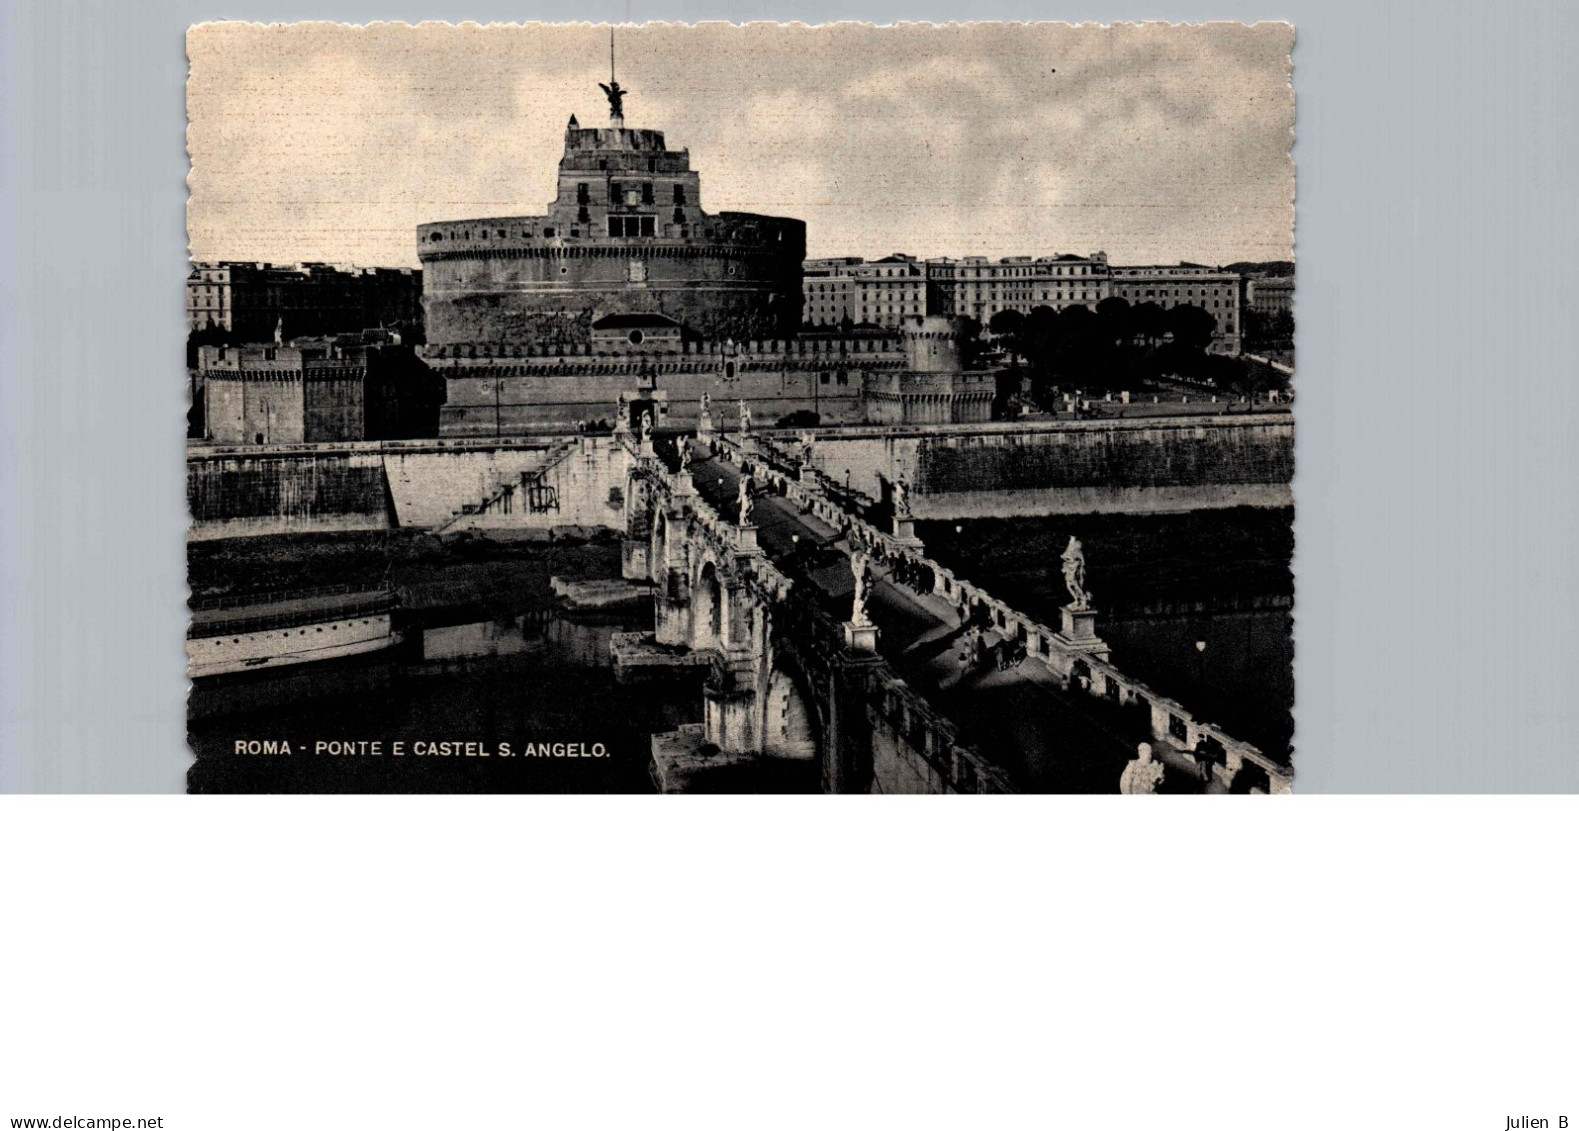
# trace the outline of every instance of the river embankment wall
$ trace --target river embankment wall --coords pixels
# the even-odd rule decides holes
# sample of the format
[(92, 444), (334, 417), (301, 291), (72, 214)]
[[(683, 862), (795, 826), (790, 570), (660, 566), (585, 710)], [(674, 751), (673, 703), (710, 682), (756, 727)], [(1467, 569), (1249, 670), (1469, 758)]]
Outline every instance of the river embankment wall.
[(827, 478), (876, 499), (890, 498), (891, 487), (901, 476), (911, 485), (910, 506), (915, 518), (942, 520), (1063, 514), (1162, 513), (1241, 506), (1279, 507), (1292, 505), (1293, 419), (1288, 413), (1262, 413), (1242, 416), (1181, 417), (1042, 423), (811, 431), (811, 463)]

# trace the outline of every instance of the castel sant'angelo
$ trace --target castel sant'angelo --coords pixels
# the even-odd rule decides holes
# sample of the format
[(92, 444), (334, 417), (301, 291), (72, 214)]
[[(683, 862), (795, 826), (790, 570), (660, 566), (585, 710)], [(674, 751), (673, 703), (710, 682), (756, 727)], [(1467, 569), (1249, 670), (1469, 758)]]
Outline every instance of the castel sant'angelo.
[(734, 212), (710, 214), (701, 208), (699, 175), (690, 168), (689, 150), (668, 148), (662, 131), (626, 128), (622, 105), (627, 94), (613, 78), (603, 86), (611, 108), (609, 128), (584, 128), (571, 116), (559, 165), (557, 197), (544, 215), (485, 218), (425, 224), (417, 229), (429, 346), (583, 344), (591, 340), (593, 323), (612, 315), (659, 315), (676, 322), (687, 340), (770, 339), (792, 337), (801, 322), (801, 267), (805, 252), (805, 224), (798, 220)]
[(955, 331), (952, 320), (915, 317), (902, 329), (872, 327), (805, 334), (802, 327), (802, 276), (807, 231), (801, 220), (735, 212), (711, 214), (701, 208), (700, 181), (686, 150), (669, 149), (662, 131), (625, 127), (625, 91), (612, 76), (602, 87), (609, 103), (609, 128), (583, 128), (571, 116), (559, 169), (557, 198), (542, 215), (431, 222), (417, 229), (427, 338), (419, 353), (446, 381), (440, 428), (444, 435), (486, 435), (620, 420), (628, 428), (646, 410), (659, 428), (695, 427), (703, 398), (746, 406), (765, 425), (786, 418), (832, 424), (876, 419), (961, 421), (986, 419), (992, 392), (982, 375), (927, 373), (924, 390), (912, 390), (917, 370), (936, 370), (937, 334)]

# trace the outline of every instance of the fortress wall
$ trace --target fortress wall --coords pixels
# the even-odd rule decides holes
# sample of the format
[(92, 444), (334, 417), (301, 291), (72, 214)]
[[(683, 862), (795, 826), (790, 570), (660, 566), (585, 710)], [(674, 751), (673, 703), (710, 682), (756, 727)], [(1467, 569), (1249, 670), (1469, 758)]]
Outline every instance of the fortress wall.
[(461, 517), (449, 530), (541, 530), (569, 526), (623, 530), (626, 526), (626, 503), (634, 461), (629, 450), (614, 437), (586, 437), (563, 444), (538, 465), (543, 467), (542, 483), (555, 489), (559, 505), (557, 510), (532, 511), (526, 493), (517, 489), (508, 512), (496, 504), (485, 513)]
[(480, 450), (393, 452), (383, 455), (383, 466), (399, 527), (431, 528), (451, 519), (467, 504), (478, 505), (505, 483), (518, 483), (522, 472), (536, 472), (557, 450), (548, 444), (530, 448), (510, 447)]
[(189, 459), (187, 466), (187, 492), (192, 521), (188, 537), (195, 540), (267, 534), (386, 528), (384, 469), (377, 454), (341, 452), (222, 457)]
[(538, 470), (563, 451), (564, 440), (537, 438), (484, 444), (436, 441), (401, 441), (293, 446), (250, 453), (221, 449), (193, 452), (187, 462), (187, 491), (192, 518), (189, 537), (195, 540), (287, 533), (382, 529), (394, 526), (429, 528), (451, 519), (466, 504), (479, 504), (504, 482), (519, 482), (521, 472)]
[[(449, 377), (448, 399), (441, 412), (441, 434), (448, 436), (487, 436), (525, 427), (553, 427), (574, 431), (577, 421), (615, 420), (619, 395), (635, 395), (642, 379), (633, 372), (541, 374), (495, 378), (481, 376)], [(737, 399), (746, 398), (757, 426), (769, 426), (790, 413), (803, 410), (817, 412), (824, 423), (853, 423), (862, 420), (860, 371), (847, 370), (842, 386), (837, 372), (802, 370), (744, 372), (728, 381), (712, 369), (697, 373), (664, 373), (656, 376), (656, 390), (642, 394), (643, 400), (656, 393), (668, 409), (656, 422), (659, 429), (696, 429), (702, 393), (711, 396), (714, 426), (734, 429), (738, 421)], [(439, 362), (439, 373), (453, 372)]]
[(562, 248), (471, 250), (459, 256), (424, 257), (424, 306), (427, 341), (434, 345), (481, 342), (515, 344), (558, 340), (573, 344), (589, 342), (591, 321), (612, 313), (659, 313), (674, 319), (696, 334), (721, 340), (788, 336), (798, 331), (801, 311), (800, 254), (792, 243), (754, 247), (693, 241), (683, 246), (652, 246), (646, 241), (609, 240), (593, 245)]
[(884, 498), (884, 484), (903, 474), (912, 482), (912, 509), (917, 518), (943, 519), (1082, 513), (1160, 513), (1238, 506), (1286, 506), (1292, 504), (1293, 418), (1279, 415), (1248, 418), (1198, 418), (1050, 424), (1026, 428), (995, 426), (921, 426), (888, 436), (877, 432), (819, 435), (813, 447), (813, 462), (828, 478), (875, 498)]

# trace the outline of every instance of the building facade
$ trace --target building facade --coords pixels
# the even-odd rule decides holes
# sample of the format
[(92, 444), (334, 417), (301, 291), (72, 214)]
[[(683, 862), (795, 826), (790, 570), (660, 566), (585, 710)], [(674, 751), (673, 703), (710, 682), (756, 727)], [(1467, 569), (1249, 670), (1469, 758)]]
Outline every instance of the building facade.
[(1108, 296), (1108, 267), (1106, 254), (1098, 252), (1089, 256), (1061, 255), (1053, 257), (1011, 257), (993, 261), (979, 255), (956, 260), (943, 258), (926, 261), (930, 312), (941, 315), (973, 318), (985, 326), (995, 314), (1009, 309), (1025, 313), (1039, 305), (1061, 310), (1068, 306), (1082, 304), (1092, 307)]
[(420, 328), (422, 272), (410, 269), (344, 269), (321, 263), (290, 265), (230, 261), (193, 264), (186, 282), (186, 307), (189, 330), (224, 330), (238, 342), (271, 341), (278, 331), (287, 338), (311, 335), (345, 333), (380, 327)]
[(1240, 301), (1242, 286), (1241, 276), (1198, 265), (1182, 264), (1175, 266), (1121, 266), (1111, 268), (1111, 293), (1134, 304), (1154, 303), (1166, 310), (1184, 303), (1200, 307), (1213, 317), (1215, 325), (1211, 350), (1218, 353), (1238, 354), (1241, 350), (1243, 328)]
[(848, 257), (808, 261), (803, 287), (808, 324), (814, 327), (837, 326), (842, 318), (898, 329), (907, 318), (919, 315), (973, 318), (985, 327), (996, 314), (1010, 310), (1026, 313), (1040, 305), (1059, 311), (1078, 304), (1092, 308), (1108, 297), (1121, 297), (1132, 303), (1154, 302), (1165, 309), (1188, 301), (1211, 313), (1216, 324), (1212, 347), (1215, 352), (1239, 353), (1242, 330), (1239, 275), (1188, 264), (1173, 266), (1111, 266), (1103, 251), (1084, 256), (1012, 257), (993, 260), (980, 256), (932, 259), (922, 262), (899, 254), (871, 263)]
[(660, 315), (675, 321), (695, 340), (764, 339), (791, 336), (801, 323), (801, 269), (805, 246), (805, 224), (799, 220), (735, 212), (712, 214), (701, 209), (699, 177), (685, 149), (669, 149), (662, 131), (625, 128), (621, 104), (612, 92), (610, 128), (582, 128), (572, 115), (565, 132), (556, 199), (544, 214), (428, 223), (417, 228), (418, 250), (423, 267), (427, 342), (436, 346), (580, 344), (590, 342), (592, 324), (610, 315)]
[(1245, 300), (1247, 306), (1260, 314), (1292, 313), (1295, 281), (1292, 277), (1261, 277), (1247, 280), (1245, 286), (1246, 295)]

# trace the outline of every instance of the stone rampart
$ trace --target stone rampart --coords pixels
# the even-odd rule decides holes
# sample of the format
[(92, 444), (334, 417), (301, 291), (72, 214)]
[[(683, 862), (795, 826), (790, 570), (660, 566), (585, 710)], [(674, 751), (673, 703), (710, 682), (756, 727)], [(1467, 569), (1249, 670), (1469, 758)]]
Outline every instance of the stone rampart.
[(189, 537), (195, 540), (270, 534), (377, 529), (399, 526), (430, 527), (481, 501), (497, 484), (542, 467), (558, 449), (557, 441), (545, 439), (507, 439), (502, 441), (426, 440), (256, 446), (192, 445), (187, 452), (187, 488), (191, 522)]
[(812, 466), (833, 481), (880, 500), (901, 474), (912, 484), (912, 510), (917, 519), (947, 519), (1089, 513), (1160, 513), (1237, 506), (1287, 506), (1292, 504), (1293, 418), (1287, 413), (1261, 413), (1251, 416), (1202, 416), (1027, 424), (933, 425), (828, 431), (813, 430)]

